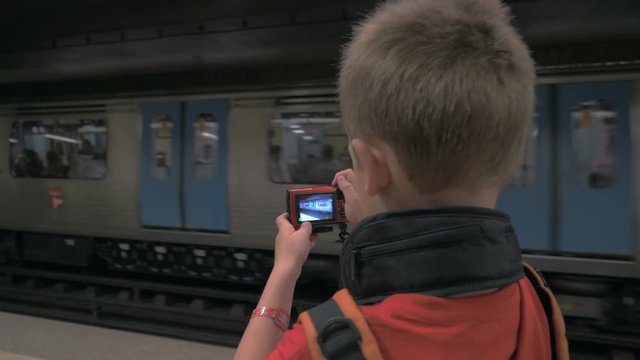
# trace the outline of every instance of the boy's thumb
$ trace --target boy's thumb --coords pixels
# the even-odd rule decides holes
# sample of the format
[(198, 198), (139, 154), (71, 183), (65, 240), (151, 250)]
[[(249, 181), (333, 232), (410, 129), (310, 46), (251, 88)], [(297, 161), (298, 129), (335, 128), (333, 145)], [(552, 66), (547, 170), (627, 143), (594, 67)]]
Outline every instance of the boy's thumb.
[(303, 222), (300, 228), (300, 230), (304, 233), (310, 235), (312, 231), (312, 227), (311, 223), (307, 222)]

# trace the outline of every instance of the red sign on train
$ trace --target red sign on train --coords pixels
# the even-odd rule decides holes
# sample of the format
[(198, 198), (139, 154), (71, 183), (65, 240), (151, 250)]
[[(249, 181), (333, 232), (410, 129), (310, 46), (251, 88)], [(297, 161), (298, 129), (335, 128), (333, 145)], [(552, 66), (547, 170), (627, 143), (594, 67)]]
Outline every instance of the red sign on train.
[(58, 209), (63, 207), (64, 202), (63, 197), (63, 193), (62, 188), (56, 187), (51, 187), (53, 188), (49, 188), (49, 207), (53, 209)]

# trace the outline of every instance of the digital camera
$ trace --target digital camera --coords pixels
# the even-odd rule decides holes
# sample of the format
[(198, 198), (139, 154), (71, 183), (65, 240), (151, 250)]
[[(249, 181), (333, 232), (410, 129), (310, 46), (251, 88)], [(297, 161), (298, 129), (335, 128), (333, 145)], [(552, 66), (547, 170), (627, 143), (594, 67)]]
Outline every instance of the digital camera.
[(287, 211), (289, 214), (292, 225), (297, 229), (305, 222), (311, 223), (315, 232), (331, 231), (333, 225), (346, 224), (345, 206), (344, 195), (337, 187), (331, 186), (320, 186), (307, 188), (291, 189), (287, 191)]

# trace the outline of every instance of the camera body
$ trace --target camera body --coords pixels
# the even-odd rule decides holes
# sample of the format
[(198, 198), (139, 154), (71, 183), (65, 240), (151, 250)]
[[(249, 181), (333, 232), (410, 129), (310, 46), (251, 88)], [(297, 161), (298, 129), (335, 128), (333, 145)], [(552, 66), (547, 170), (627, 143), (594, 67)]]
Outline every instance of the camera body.
[(323, 232), (332, 230), (333, 225), (346, 224), (345, 205), (344, 195), (337, 187), (331, 186), (320, 186), (316, 187), (292, 189), (287, 191), (287, 210), (292, 224), (297, 230), (305, 222), (311, 222), (314, 232)]

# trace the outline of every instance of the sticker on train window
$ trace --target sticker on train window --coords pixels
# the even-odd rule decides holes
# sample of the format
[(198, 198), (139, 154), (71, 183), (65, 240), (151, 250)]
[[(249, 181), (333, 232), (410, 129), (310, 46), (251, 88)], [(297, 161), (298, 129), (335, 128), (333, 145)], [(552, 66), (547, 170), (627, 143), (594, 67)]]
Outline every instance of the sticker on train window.
[(617, 112), (605, 100), (592, 100), (579, 103), (571, 113), (572, 131), (572, 146), (574, 170), (578, 183), (585, 188), (594, 189), (609, 188), (615, 179), (615, 127)]
[(151, 172), (154, 179), (165, 179), (169, 177), (172, 163), (172, 138), (173, 124), (171, 118), (165, 114), (157, 114), (154, 120), (150, 125), (153, 131), (153, 142), (152, 149), (153, 153), (152, 160), (153, 158)]
[(270, 143), (268, 166), (269, 177), (273, 183), (326, 184), (330, 183), (335, 173), (343, 169), (351, 167), (351, 162), (348, 152), (348, 140), (340, 121), (340, 113), (333, 111), (311, 111), (307, 112), (284, 112), (276, 114), (270, 121), (269, 135)]
[(105, 119), (85, 117), (47, 118), (41, 119), (13, 121), (9, 140), (10, 146), (10, 170), (13, 177), (45, 178), (94, 179), (100, 179), (105, 177), (107, 168), (107, 145), (108, 133)]
[(201, 113), (197, 116), (193, 124), (194, 128), (194, 170), (196, 178), (202, 180), (213, 179), (216, 175), (215, 171), (217, 164), (219, 136), (218, 131), (218, 124), (215, 120), (212, 114)]
[(538, 133), (539, 131), (536, 123), (534, 122), (530, 135), (528, 138), (522, 160), (515, 169), (509, 185), (511, 187), (522, 188), (534, 186), (533, 185), (535, 177), (536, 155), (538, 147)]

